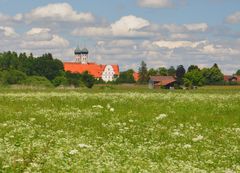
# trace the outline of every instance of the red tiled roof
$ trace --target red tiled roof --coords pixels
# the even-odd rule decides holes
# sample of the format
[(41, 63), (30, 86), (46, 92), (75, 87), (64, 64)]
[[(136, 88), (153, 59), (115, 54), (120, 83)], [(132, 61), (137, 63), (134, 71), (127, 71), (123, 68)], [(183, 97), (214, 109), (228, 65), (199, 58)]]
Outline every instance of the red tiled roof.
[(236, 82), (240, 82), (240, 75), (232, 75), (234, 76), (228, 75), (224, 75), (224, 81), (227, 82), (232, 82), (230, 81)]
[(139, 73), (135, 72), (134, 71), (133, 76), (135, 81), (138, 81), (139, 79)]
[(225, 82), (229, 82), (233, 76), (229, 75), (224, 75), (224, 80)]
[(150, 76), (150, 80), (154, 82), (156, 84), (154, 85), (161, 86), (165, 86), (174, 82), (176, 82), (176, 79), (172, 76)]
[[(64, 65), (64, 69), (65, 71), (69, 71), (75, 73), (82, 73), (86, 71), (87, 71), (96, 78), (101, 78), (103, 72), (106, 66), (107, 65), (101, 65), (93, 63), (83, 64), (71, 62), (65, 62)], [(113, 68), (116, 75), (119, 75), (119, 66), (117, 65), (111, 65)]]
[(236, 75), (235, 77), (237, 78), (237, 82), (240, 82), (240, 75)]

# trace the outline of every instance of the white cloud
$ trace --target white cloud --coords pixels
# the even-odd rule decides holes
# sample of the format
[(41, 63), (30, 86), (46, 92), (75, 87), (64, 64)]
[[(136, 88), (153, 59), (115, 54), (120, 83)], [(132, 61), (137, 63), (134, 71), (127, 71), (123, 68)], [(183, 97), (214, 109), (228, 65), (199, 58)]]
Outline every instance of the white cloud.
[(32, 29), (26, 32), (26, 35), (25, 40), (34, 41), (49, 41), (53, 39), (53, 36), (50, 31), (52, 31), (48, 28), (32, 28)]
[[(80, 22), (78, 21), (85, 22), (93, 22), (94, 20), (94, 16), (90, 13), (78, 13), (78, 12), (73, 10), (72, 6), (67, 3), (57, 3), (53, 4), (49, 4), (45, 6), (39, 7), (35, 9), (33, 9), (30, 13), (24, 14), (24, 18), (28, 21), (34, 22), (32, 21), (40, 20), (62, 22)], [(19, 13), (19, 18), (21, 18), (20, 15)]]
[(190, 37), (190, 35), (186, 34), (177, 33), (175, 34), (171, 34), (170, 38), (171, 37), (173, 39), (185, 39)]
[(152, 33), (140, 31), (142, 29), (150, 25), (150, 23), (149, 21), (142, 18), (141, 18), (131, 15), (127, 16), (125, 16), (121, 18), (117, 21), (108, 26), (104, 27), (90, 27), (80, 28), (74, 29), (72, 33), (73, 35), (84, 36), (107, 36), (126, 37), (143, 37), (148, 36)]
[(159, 41), (153, 42), (153, 45), (156, 45), (161, 48), (175, 49), (178, 48), (188, 48), (186, 47), (193, 48), (197, 48), (200, 44), (204, 44), (206, 41), (193, 42), (191, 41), (169, 41), (161, 40)]
[(208, 29), (208, 25), (205, 23), (196, 23), (192, 24), (184, 24), (184, 25), (187, 29), (189, 31), (197, 31), (204, 32)]
[(26, 33), (28, 35), (35, 35), (43, 33), (49, 33), (50, 29), (48, 28), (33, 28)]
[(147, 8), (168, 8), (173, 6), (173, 2), (172, 4), (171, 0), (138, 0), (138, 2), (139, 6)]
[(111, 31), (110, 27), (87, 27), (83, 28), (80, 28), (74, 29), (72, 33), (73, 35), (84, 36), (106, 36), (111, 35)]
[(240, 11), (239, 11), (237, 12), (236, 12), (233, 14), (227, 17), (226, 21), (231, 24), (235, 24), (240, 23)]
[(172, 24), (165, 24), (161, 27), (164, 29), (169, 30), (167, 31), (175, 33), (188, 32), (205, 32), (208, 28), (208, 24), (204, 23), (191, 23), (187, 24), (180, 25)]
[(69, 42), (65, 39), (57, 35), (52, 35), (52, 39), (50, 40), (32, 40), (34, 41), (27, 40), (23, 40), (20, 45), (21, 48), (26, 49), (54, 49), (67, 48), (69, 46)]
[(150, 25), (150, 22), (144, 19), (131, 15), (127, 16), (122, 17), (120, 20), (119, 20), (112, 24), (111, 25), (112, 30), (113, 34), (113, 35), (118, 36), (129, 36), (140, 35), (144, 35), (144, 33), (143, 32), (139, 32), (138, 30)]
[(2, 26), (0, 26), (0, 34), (1, 32), (5, 35), (3, 36), (9, 37), (13, 37), (17, 36), (17, 34), (14, 29), (15, 28), (9, 27), (4, 26), (6, 27)]
[(214, 55), (235, 55), (240, 54), (240, 51), (230, 48), (222, 47), (224, 46), (220, 45), (209, 44), (205, 46), (200, 50), (204, 53)]

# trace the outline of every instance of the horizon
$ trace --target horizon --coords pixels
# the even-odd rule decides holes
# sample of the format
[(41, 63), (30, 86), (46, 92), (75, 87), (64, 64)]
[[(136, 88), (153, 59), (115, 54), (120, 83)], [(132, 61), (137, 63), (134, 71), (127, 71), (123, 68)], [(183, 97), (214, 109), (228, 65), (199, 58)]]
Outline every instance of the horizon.
[(40, 2), (36, 1), (24, 0), (19, 7), (17, 0), (8, 1), (6, 0), (0, 0), (0, 52), (9, 51), (24, 52), (28, 53), (32, 52), (34, 56), (39, 56), (47, 52), (52, 53), (54, 58), (58, 58), (62, 61), (70, 61), (74, 60), (74, 50), (79, 43), (80, 48), (87, 47), (90, 53), (88, 61), (103, 64), (119, 64), (121, 71), (128, 69), (137, 69), (143, 59), (150, 68), (166, 67), (182, 65), (186, 68), (192, 65), (197, 65), (201, 68), (206, 67), (211, 67), (214, 63), (218, 64), (224, 74), (230, 75), (236, 72), (240, 67), (240, 2), (236, 0), (229, 1), (225, 0), (204, 0), (200, 2), (189, 0), (133, 0), (129, 2), (126, 0), (113, 2), (109, 0), (100, 1), (70, 0), (61, 1), (55, 0), (44, 0)]

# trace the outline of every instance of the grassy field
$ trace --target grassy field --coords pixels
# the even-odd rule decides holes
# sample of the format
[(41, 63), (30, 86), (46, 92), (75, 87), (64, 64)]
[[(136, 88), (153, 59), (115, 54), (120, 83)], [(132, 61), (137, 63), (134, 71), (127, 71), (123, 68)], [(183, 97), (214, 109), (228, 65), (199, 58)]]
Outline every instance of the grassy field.
[(93, 90), (85, 89), (60, 89), (14, 88), (2, 88), (0, 92), (0, 172), (76, 172), (174, 172), (206, 172), (227, 173), (240, 172), (240, 87), (206, 87), (191, 91), (148, 90), (145, 86), (96, 86)]

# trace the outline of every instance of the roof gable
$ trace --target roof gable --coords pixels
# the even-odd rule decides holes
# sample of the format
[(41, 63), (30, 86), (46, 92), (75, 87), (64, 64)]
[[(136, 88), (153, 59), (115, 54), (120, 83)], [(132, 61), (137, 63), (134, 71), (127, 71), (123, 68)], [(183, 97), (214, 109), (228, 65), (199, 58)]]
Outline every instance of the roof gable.
[[(65, 71), (69, 71), (75, 73), (82, 73), (86, 71), (87, 71), (96, 78), (101, 78), (103, 72), (106, 67), (106, 65), (101, 65), (94, 63), (83, 64), (72, 62), (65, 62), (64, 65), (64, 69)], [(111, 65), (113, 68), (116, 75), (119, 75), (119, 69), (118, 65)]]
[(155, 85), (164, 86), (168, 85), (174, 82), (176, 82), (176, 79), (172, 76), (150, 76), (150, 82), (151, 80), (154, 84), (155, 82)]

